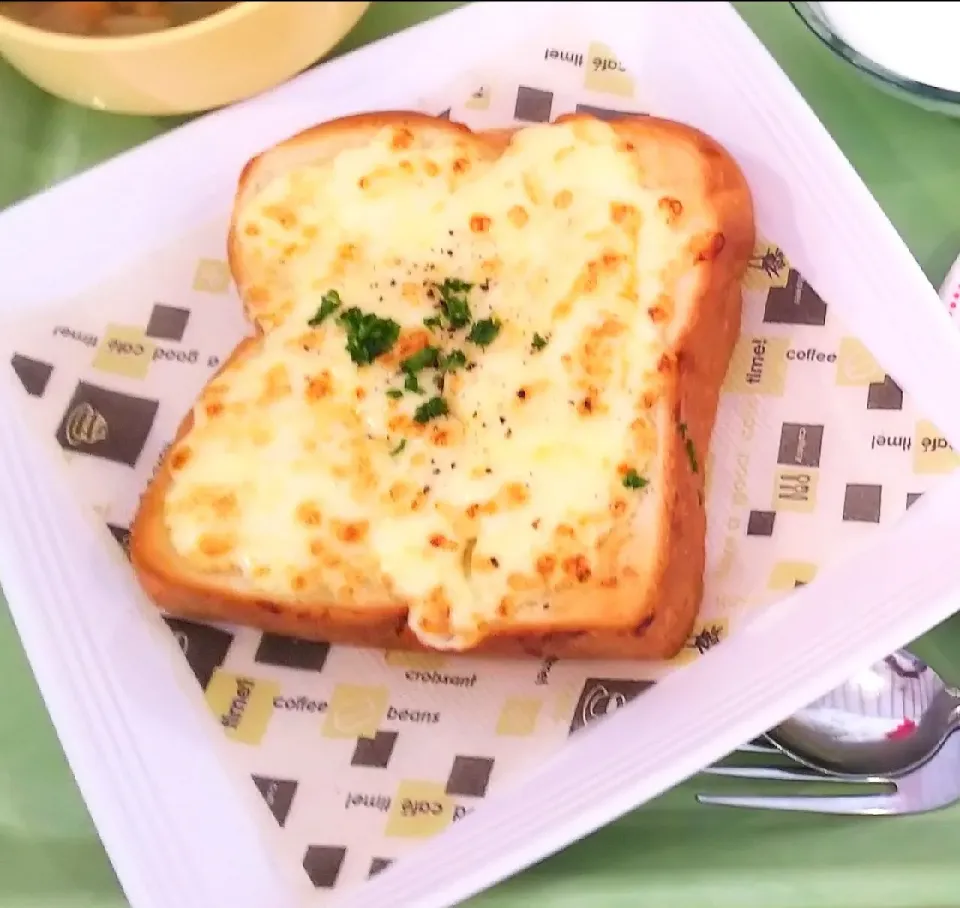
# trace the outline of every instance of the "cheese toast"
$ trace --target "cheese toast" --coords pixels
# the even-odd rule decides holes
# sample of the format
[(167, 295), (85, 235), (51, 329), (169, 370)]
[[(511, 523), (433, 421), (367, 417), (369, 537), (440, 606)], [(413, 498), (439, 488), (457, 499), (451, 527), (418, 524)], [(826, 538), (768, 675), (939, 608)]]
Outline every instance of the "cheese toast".
[(750, 189), (734, 159), (711, 138), (684, 124), (643, 116), (604, 121), (578, 113), (546, 124), (485, 133), (416, 112), (388, 112), (344, 118), (311, 128), (252, 159), (241, 175), (228, 238), (229, 264), (253, 330), (204, 389), (142, 498), (131, 532), (131, 562), (148, 596), (170, 615), (248, 625), (295, 637), (375, 647), (581, 658), (670, 658), (681, 649), (699, 613), (705, 564), (704, 470), (721, 387), (740, 329), (742, 277), (755, 243)]

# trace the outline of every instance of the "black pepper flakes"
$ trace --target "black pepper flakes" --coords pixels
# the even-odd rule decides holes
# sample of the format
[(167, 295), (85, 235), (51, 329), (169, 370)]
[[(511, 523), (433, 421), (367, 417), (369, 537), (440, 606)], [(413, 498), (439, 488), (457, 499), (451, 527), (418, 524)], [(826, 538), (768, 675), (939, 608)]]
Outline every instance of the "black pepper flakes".
[(526, 397), (526, 390), (522, 388), (517, 391), (517, 397), (523, 401)]
[(492, 566), (495, 568), (499, 568), (499, 560), (495, 557), (491, 557), (490, 561), (491, 561)]

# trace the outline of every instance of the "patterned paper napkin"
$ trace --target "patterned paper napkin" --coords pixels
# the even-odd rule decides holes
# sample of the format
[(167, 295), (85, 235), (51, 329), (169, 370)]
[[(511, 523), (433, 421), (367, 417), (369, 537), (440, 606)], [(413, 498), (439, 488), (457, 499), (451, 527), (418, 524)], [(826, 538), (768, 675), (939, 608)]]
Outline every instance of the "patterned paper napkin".
[[(266, 822), (281, 824), (288, 847), (321, 894), (371, 875), (467, 814), (489, 792), (516, 782), (580, 728), (624, 705), (656, 680), (719, 643), (749, 616), (813, 577), (825, 562), (843, 556), (899, 515), (939, 477), (957, 466), (958, 456), (840, 322), (771, 237), (759, 242), (747, 278), (743, 331), (725, 387), (708, 472), (709, 543), (706, 597), (701, 618), (680, 656), (672, 664), (509, 662), (362, 650), (289, 640), (249, 630), (168, 621), (204, 691), (211, 715), (233, 745), (230, 752), (264, 797)], [(223, 253), (228, 212), (221, 211), (145, 261), (131, 262), (117, 278), (79, 296), (54, 314), (22, 326), (13, 359), (39, 431), (55, 434), (70, 465), (77, 493), (96, 509), (122, 546), (139, 495), (201, 386), (246, 331)], [(604, 43), (578, 40), (525, 46), (497, 59), (497, 70), (473, 74), (420, 103), (423, 109), (482, 127), (546, 121), (566, 111), (585, 110), (600, 116), (657, 109)]]

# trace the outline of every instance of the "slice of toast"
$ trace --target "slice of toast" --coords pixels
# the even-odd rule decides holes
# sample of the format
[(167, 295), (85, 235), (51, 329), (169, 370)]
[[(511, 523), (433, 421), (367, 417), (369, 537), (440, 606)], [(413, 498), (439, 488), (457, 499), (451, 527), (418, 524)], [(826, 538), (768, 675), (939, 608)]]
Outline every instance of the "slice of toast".
[(732, 157), (711, 138), (678, 123), (643, 116), (605, 122), (579, 115), (514, 131), (475, 133), (461, 125), (411, 112), (355, 116), (317, 126), (254, 158), (242, 173), (228, 243), (230, 265), (254, 330), (206, 387), (141, 501), (131, 534), (131, 560), (144, 588), (159, 607), (174, 615), (255, 626), (281, 634), (368, 646), (583, 658), (670, 658), (680, 650), (695, 621), (703, 590), (706, 524), (703, 474), (722, 383), (740, 327), (742, 277), (755, 241), (750, 190)]

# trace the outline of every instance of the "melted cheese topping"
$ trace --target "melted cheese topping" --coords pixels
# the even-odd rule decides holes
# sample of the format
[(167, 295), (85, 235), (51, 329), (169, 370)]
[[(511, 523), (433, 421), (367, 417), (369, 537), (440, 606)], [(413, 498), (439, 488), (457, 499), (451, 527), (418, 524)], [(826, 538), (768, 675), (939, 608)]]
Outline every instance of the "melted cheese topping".
[[(495, 160), (465, 136), (423, 142), (393, 127), (320, 166), (298, 168), (272, 180), (240, 214), (237, 227), (246, 268), (244, 297), (266, 335), (207, 388), (195, 409), (195, 426), (174, 451), (165, 518), (174, 549), (200, 571), (224, 573), (263, 597), (285, 602), (335, 602), (354, 609), (394, 603), (409, 607), (408, 624), (428, 646), (467, 649), (501, 623), (545, 621), (557, 591), (609, 586), (650, 574), (659, 514), (652, 491), (660, 480), (658, 409), (677, 268), (703, 224), (684, 224), (682, 204), (643, 187), (631, 149), (605, 124), (570, 124), (525, 128)], [(399, 324), (398, 341), (372, 363), (357, 365), (348, 351), (348, 329), (338, 317), (352, 307)], [(427, 345), (464, 354), (469, 367), (444, 375), (442, 393), (431, 368), (417, 375), (424, 394), (405, 391), (400, 361)], [(439, 285), (453, 278), (467, 283), (472, 323), (457, 331), (423, 324), (442, 316)], [(466, 339), (472, 324), (496, 318), (500, 331), (485, 348)], [(449, 413), (421, 423), (413, 415), (431, 397), (443, 398)], [(309, 325), (333, 290), (342, 305), (319, 324)], [(623, 545), (618, 526), (643, 543)]]

